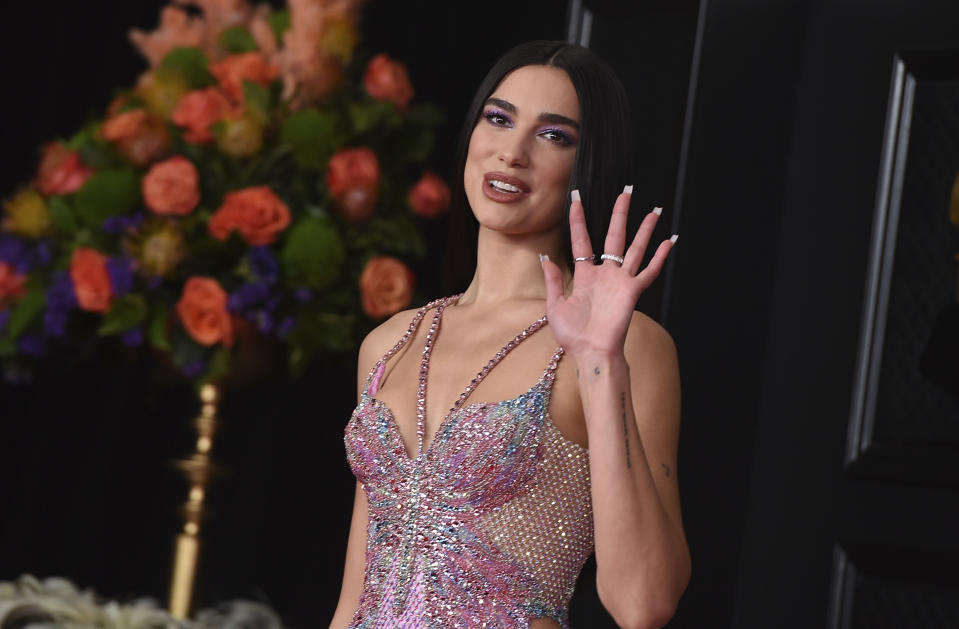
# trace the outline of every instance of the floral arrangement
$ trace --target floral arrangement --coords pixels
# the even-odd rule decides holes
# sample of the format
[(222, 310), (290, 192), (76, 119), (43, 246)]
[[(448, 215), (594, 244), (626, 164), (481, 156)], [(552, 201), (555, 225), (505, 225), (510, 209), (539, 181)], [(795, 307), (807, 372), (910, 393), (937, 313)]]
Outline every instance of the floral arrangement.
[(135, 86), (118, 92), (102, 118), (90, 122), (68, 139), (45, 144), (34, 180), (4, 201), (0, 235), (0, 363), (7, 381), (28, 379), (40, 357), (97, 337), (117, 337), (129, 346), (148, 345), (170, 356), (176, 367), (199, 384), (227, 374), (232, 351), (247, 338), (265, 334), (285, 343), (292, 373), (299, 374), (316, 356), (352, 350), (360, 333), (411, 302), (415, 277), (406, 263), (424, 254), (418, 221), (439, 215), (449, 204), (449, 189), (439, 177), (423, 169), (440, 116), (435, 107), (411, 104), (414, 92), (403, 65), (380, 53), (363, 62), (355, 58), (359, 0), (289, 0), (286, 10), (250, 5), (246, 0), (175, 0), (162, 10), (159, 28), (152, 32), (131, 31), (131, 40), (150, 64)]
[(225, 629), (231, 627), (244, 627), (250, 629), (282, 629), (283, 625), (275, 612), (262, 604), (248, 601), (233, 601), (213, 608), (200, 610), (193, 620), (176, 620), (150, 599), (140, 599), (124, 604), (114, 601), (102, 601), (90, 591), (81, 591), (67, 579), (49, 578), (41, 581), (30, 575), (25, 575), (13, 582), (0, 582), (0, 625), (13, 627), (56, 629)]

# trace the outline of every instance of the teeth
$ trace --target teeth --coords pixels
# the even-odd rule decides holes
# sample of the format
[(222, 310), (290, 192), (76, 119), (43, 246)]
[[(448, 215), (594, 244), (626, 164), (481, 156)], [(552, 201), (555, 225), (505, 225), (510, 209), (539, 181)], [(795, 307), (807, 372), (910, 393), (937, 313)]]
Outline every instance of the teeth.
[(520, 189), (517, 187), (501, 181), (497, 180), (490, 180), (490, 186), (501, 191), (515, 193), (520, 192)]

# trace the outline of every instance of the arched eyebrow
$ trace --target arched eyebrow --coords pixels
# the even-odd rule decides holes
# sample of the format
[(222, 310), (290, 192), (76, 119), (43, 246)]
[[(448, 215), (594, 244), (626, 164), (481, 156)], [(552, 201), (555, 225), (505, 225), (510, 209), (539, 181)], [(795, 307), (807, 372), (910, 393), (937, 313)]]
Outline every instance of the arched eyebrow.
[[(568, 125), (579, 132), (580, 126), (578, 122), (560, 114), (544, 112), (539, 114), (538, 119), (539, 121), (547, 123)], [(510, 102), (499, 98), (491, 97), (486, 101), (486, 105), (493, 105), (498, 107), (507, 112), (515, 115), (518, 109)]]

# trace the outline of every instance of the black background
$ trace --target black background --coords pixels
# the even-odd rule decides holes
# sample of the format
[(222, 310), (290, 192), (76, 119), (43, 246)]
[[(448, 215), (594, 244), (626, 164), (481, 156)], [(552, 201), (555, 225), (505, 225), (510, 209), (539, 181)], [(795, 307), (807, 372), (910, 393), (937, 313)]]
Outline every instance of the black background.
[[(897, 49), (959, 48), (959, 5), (950, 0), (719, 0), (675, 3), (641, 1), (585, 3), (595, 11), (593, 47), (609, 59), (631, 89), (640, 144), (639, 203), (661, 204), (681, 239), (654, 301), (640, 305), (663, 322), (676, 341), (684, 378), (680, 476), (694, 575), (671, 627), (824, 627), (839, 503), (850, 495), (842, 464), (892, 58)], [(166, 596), (176, 515), (186, 489), (166, 463), (190, 449), (189, 420), (196, 409), (191, 390), (143, 356), (107, 343), (70, 365), (49, 363), (36, 383), (16, 389), (0, 384), (0, 580), (23, 574), (60, 575), (109, 597)], [(299, 382), (271, 374), (226, 390), (215, 454), (230, 474), (214, 484), (198, 593), (201, 605), (238, 596), (268, 601), (295, 627), (325, 626), (338, 594), (352, 488), (340, 437), (353, 403), (355, 364), (316, 364)], [(132, 83), (145, 66), (125, 39), (127, 27), (153, 28), (161, 2), (14, 3), (6, 6), (2, 27), (4, 132), (0, 189), (5, 196), (33, 175), (40, 142), (69, 132), (107, 106), (112, 88)], [(478, 79), (504, 49), (525, 39), (566, 37), (566, 4), (544, 0), (498, 4), (374, 0), (365, 8), (363, 55), (383, 50), (407, 64), (420, 101), (438, 103), (447, 113), (432, 165), (446, 177), (462, 115)], [(883, 496), (902, 520), (925, 503), (958, 496), (904, 485)], [(436, 295), (445, 224), (442, 220), (428, 227), (430, 259), (417, 269), (424, 293)], [(572, 606), (573, 627), (605, 626), (587, 573)], [(687, 113), (686, 93), (692, 69), (694, 99)], [(683, 122), (689, 125), (683, 154)]]

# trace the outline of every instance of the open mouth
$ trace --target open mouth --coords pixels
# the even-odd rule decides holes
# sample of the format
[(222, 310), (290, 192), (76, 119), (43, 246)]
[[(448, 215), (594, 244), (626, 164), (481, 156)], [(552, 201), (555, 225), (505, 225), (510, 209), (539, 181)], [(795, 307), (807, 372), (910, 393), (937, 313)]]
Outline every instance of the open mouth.
[(502, 181), (495, 179), (491, 179), (488, 183), (489, 186), (495, 190), (508, 193), (518, 193), (522, 190), (518, 187)]

